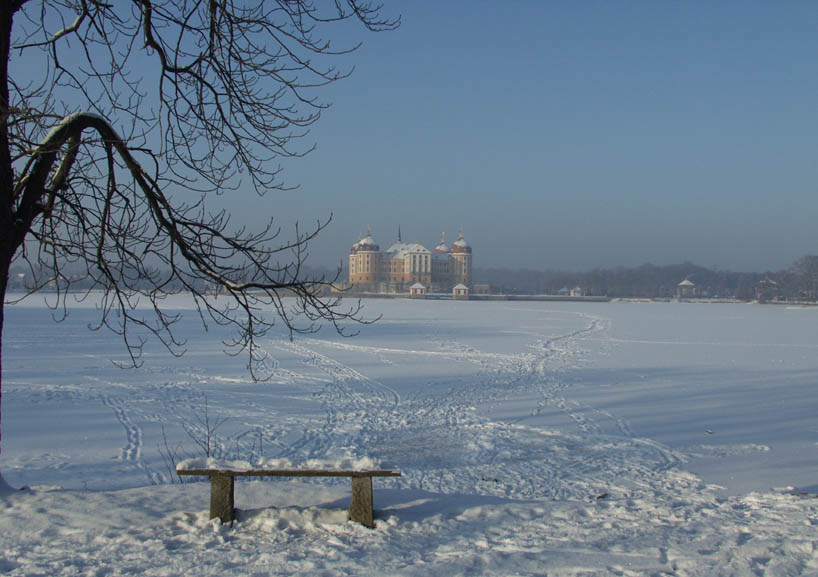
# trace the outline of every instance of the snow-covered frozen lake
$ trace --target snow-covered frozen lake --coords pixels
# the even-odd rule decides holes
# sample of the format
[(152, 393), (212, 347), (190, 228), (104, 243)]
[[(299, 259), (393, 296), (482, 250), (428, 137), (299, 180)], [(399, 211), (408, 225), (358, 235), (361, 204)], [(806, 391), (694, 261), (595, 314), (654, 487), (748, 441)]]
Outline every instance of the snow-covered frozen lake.
[[(794, 496), (790, 492), (815, 493), (818, 473), (818, 309), (737, 304), (481, 302), (370, 300), (365, 313), (384, 318), (347, 340), (326, 329), (310, 337), (271, 335), (261, 343), (271, 356), (272, 379), (257, 384), (249, 378), (245, 358), (224, 356), (218, 329), (205, 331), (189, 309), (178, 331), (188, 342), (186, 355), (176, 359), (151, 341), (140, 369), (122, 370), (111, 362), (126, 359), (121, 341), (109, 332), (86, 330), (98, 316), (92, 306), (74, 305), (67, 320), (57, 324), (38, 298), (6, 309), (0, 470), (11, 485), (42, 487), (0, 503), (0, 572), (66, 574), (115, 562), (109, 556), (152, 537), (160, 542), (141, 561), (146, 574), (184, 574), (206, 562), (213, 575), (230, 568), (232, 574), (421, 575), (818, 574), (818, 509), (815, 498)], [(236, 503), (246, 516), (234, 528), (216, 528), (207, 522), (207, 485), (175, 486), (164, 452), (197, 457), (200, 451), (185, 430), (200, 431), (206, 405), (210, 420), (226, 419), (216, 432), (215, 456), (227, 459), (371, 457), (401, 469), (404, 477), (374, 483), (380, 527), (370, 532), (344, 522), (339, 513), (349, 492), (347, 480), (240, 483)], [(44, 528), (56, 514), (69, 528), (50, 537), (27, 536), (9, 537), (10, 527), (40, 510)], [(109, 510), (104, 528), (75, 513), (86, 508)], [(119, 545), (93, 545), (109, 533), (119, 535)], [(125, 539), (122, 527), (134, 521), (142, 527)], [(30, 542), (48, 545), (50, 553), (34, 554)], [(91, 559), (73, 565), (78, 545)], [(190, 304), (180, 295), (170, 305), (186, 310)], [(230, 553), (242, 549), (241, 564)]]

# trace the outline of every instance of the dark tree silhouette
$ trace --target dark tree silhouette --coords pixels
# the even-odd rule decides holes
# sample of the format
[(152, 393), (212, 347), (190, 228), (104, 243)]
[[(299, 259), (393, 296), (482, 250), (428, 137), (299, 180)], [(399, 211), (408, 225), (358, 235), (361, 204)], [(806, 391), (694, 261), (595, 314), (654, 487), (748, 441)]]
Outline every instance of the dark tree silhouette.
[[(133, 365), (139, 365), (145, 329), (158, 337), (174, 355), (184, 351), (173, 330), (177, 317), (162, 310), (162, 298), (171, 290), (190, 290), (201, 318), (236, 328), (229, 351), (246, 353), (255, 377), (263, 354), (256, 341), (277, 322), (294, 332), (311, 332), (324, 320), (343, 333), (346, 320), (361, 322), (360, 307), (325, 296), (335, 278), (306, 278), (303, 266), (309, 242), (326, 226), (330, 217), (285, 239), (274, 220), (257, 232), (231, 222), (228, 212), (207, 210), (206, 197), (252, 187), (259, 194), (287, 188), (280, 178), (280, 159), (308, 153), (301, 139), (327, 105), (316, 96), (320, 88), (348, 75), (334, 66), (332, 57), (353, 51), (358, 45), (335, 47), (324, 34), (356, 23), (372, 31), (395, 29), (399, 21), (382, 17), (381, 6), (361, 0), (280, 0), (274, 1), (198, 0), (5, 0), (0, 5), (0, 342), (10, 267), (26, 263), (36, 289), (48, 284), (58, 290), (57, 306), (64, 310), (66, 291), (76, 281), (102, 294), (100, 323), (122, 335)], [(137, 301), (151, 303), (149, 315), (134, 310)], [(208, 288), (228, 296), (214, 300), (205, 296)]]

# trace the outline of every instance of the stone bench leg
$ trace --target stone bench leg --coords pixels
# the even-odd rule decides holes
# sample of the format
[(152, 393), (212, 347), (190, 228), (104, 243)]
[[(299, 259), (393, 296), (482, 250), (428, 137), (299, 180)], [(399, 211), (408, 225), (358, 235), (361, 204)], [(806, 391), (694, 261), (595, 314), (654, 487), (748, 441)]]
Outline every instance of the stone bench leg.
[(371, 476), (351, 477), (352, 489), (352, 497), (349, 509), (349, 519), (353, 521), (358, 522), (369, 528), (374, 528), (373, 513), (373, 501), (372, 480)]
[(219, 518), (222, 523), (229, 523), (233, 521), (234, 517), (234, 475), (213, 474), (211, 480), (210, 519)]

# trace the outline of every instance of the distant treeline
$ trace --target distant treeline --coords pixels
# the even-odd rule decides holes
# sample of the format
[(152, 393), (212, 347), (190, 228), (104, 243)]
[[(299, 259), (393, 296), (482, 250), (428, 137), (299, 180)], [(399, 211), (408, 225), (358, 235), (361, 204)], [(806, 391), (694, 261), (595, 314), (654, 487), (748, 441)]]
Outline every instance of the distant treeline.
[[(674, 298), (680, 281), (688, 280), (695, 284), (695, 297), (703, 298), (749, 300), (818, 301), (818, 256), (802, 256), (789, 270), (742, 273), (710, 269), (687, 262), (676, 265), (659, 266), (646, 264), (633, 268), (618, 267), (610, 269), (595, 269), (587, 272), (541, 271), (527, 269), (473, 268), (473, 285), (489, 285), (489, 291), (494, 294), (530, 294), (559, 295), (578, 289), (584, 296), (604, 296), (612, 298)], [(17, 267), (12, 269), (9, 284), (11, 290), (31, 290), (35, 285), (47, 289), (56, 288), (54, 283), (28, 269)], [(75, 290), (99, 288), (87, 275), (74, 274), (68, 269), (61, 285), (69, 285)], [(312, 268), (301, 271), (312, 277), (334, 278), (338, 271), (320, 268)], [(165, 286), (168, 291), (185, 290), (178, 282), (170, 282)], [(202, 292), (210, 291), (210, 287), (203, 285), (194, 288)], [(347, 271), (343, 271), (339, 279), (344, 280)]]
[(610, 269), (596, 269), (587, 272), (541, 271), (525, 269), (474, 268), (472, 281), (476, 284), (489, 284), (491, 292), (499, 294), (558, 294), (578, 288), (586, 296), (607, 296), (613, 298), (674, 298), (679, 282), (688, 280), (695, 284), (696, 296), (703, 298), (753, 300), (759, 298), (759, 289), (763, 287), (762, 300), (816, 301), (818, 293), (818, 256), (804, 256), (787, 270), (775, 272), (741, 273), (710, 269), (687, 262), (676, 265), (659, 266), (646, 264), (633, 268), (618, 267)]
[[(8, 284), (8, 290), (25, 292), (41, 290), (48, 291), (62, 290), (81, 291), (106, 289), (107, 280), (101, 275), (70, 265), (61, 267), (59, 278), (54, 278), (52, 271), (45, 269), (33, 269), (27, 266), (16, 265), (11, 268)], [(141, 278), (135, 268), (124, 267), (117, 273), (128, 276), (130, 287), (146, 291), (161, 283), (164, 292), (171, 293), (191, 290), (204, 294), (217, 292), (216, 287), (200, 279), (191, 280), (189, 286), (185, 286), (178, 279), (172, 278), (168, 269), (157, 268), (151, 271), (153, 279)], [(302, 266), (300, 272), (303, 278), (333, 280), (339, 273), (338, 269), (314, 268)], [(248, 280), (237, 273), (232, 280), (239, 283)], [(286, 282), (291, 279), (282, 273), (281, 281)]]

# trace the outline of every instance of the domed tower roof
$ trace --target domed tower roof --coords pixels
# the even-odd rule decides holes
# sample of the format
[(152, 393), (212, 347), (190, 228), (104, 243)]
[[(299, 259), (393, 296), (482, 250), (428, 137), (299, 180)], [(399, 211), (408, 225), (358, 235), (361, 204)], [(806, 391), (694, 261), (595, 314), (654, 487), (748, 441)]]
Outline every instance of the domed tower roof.
[(471, 248), (469, 244), (465, 241), (462, 229), (459, 233), (459, 239), (452, 244), (451, 252), (456, 254), (459, 253), (471, 253)]
[(380, 249), (376, 242), (374, 240), (372, 236), (371, 227), (368, 228), (367, 236), (363, 238), (359, 238), (358, 242), (357, 242), (351, 247), (350, 252), (368, 251), (369, 252), (378, 252)]
[(436, 254), (448, 254), (450, 251), (445, 239), (445, 231), (442, 235), (440, 243), (435, 247), (434, 252)]

